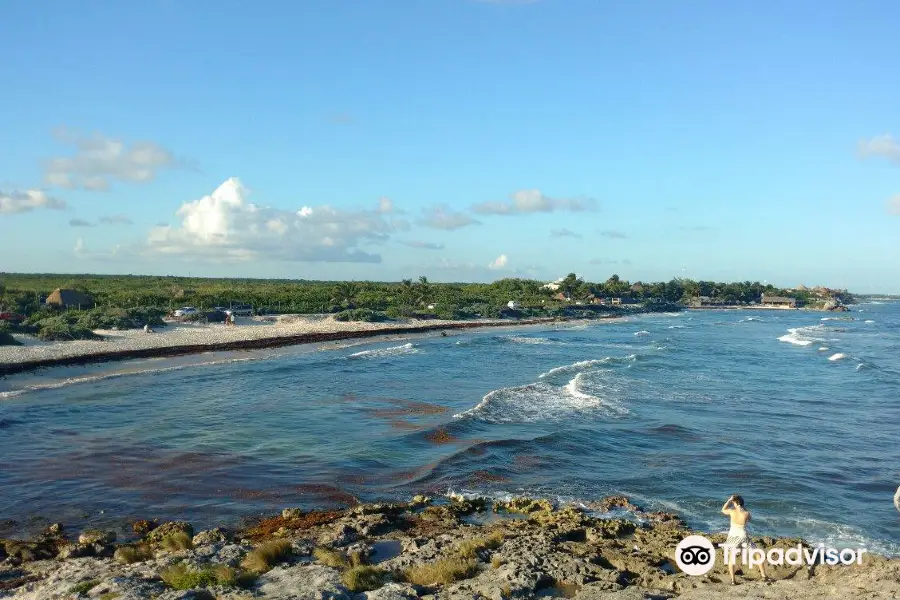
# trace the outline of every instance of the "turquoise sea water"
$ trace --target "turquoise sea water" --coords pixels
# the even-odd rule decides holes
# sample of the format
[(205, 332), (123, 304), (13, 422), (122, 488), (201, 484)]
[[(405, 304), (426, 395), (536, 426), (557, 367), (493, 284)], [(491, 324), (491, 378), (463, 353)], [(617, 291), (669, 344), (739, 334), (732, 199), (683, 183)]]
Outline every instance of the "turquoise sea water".
[(87, 524), (119, 526), (131, 518), (183, 518), (199, 526), (236, 522), (240, 517), (296, 505), (311, 507), (339, 505), (355, 497), (363, 500), (404, 498), (414, 493), (472, 492), (494, 495), (529, 494), (585, 503), (618, 492), (651, 509), (678, 511), (694, 527), (717, 532), (728, 525), (717, 511), (731, 493), (741, 493), (754, 513), (754, 531), (900, 555), (900, 519), (890, 500), (900, 481), (900, 303), (869, 303), (843, 314), (790, 311), (699, 311), (639, 316), (625, 321), (404, 338), (347, 346), (296, 347), (265, 352), (216, 354), (50, 370), (0, 380), (0, 517), (5, 534), (34, 532), (50, 518), (78, 528)]

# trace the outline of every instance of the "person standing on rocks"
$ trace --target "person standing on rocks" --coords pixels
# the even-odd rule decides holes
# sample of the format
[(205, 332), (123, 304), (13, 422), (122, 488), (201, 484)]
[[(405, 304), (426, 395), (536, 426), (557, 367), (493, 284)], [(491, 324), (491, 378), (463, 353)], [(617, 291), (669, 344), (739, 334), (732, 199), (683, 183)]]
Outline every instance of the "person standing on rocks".
[[(724, 544), (726, 560), (730, 553), (733, 558), (728, 564), (731, 584), (736, 586), (735, 573), (737, 558), (743, 548), (756, 548), (747, 531), (746, 525), (751, 519), (751, 513), (745, 508), (743, 498), (738, 495), (731, 495), (722, 508), (722, 513), (730, 517), (730, 528), (728, 538)], [(771, 581), (767, 575), (764, 563), (760, 563), (759, 568), (763, 581)]]

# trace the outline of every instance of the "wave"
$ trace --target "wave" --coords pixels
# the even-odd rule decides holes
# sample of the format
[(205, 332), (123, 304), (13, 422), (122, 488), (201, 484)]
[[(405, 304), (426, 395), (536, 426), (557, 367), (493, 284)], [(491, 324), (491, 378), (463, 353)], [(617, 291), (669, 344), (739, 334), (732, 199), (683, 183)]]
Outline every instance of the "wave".
[(506, 336), (504, 339), (509, 342), (523, 344), (532, 344), (537, 345), (546, 344), (550, 344), (553, 342), (547, 338), (539, 337), (511, 336)]
[(163, 367), (114, 372), (70, 377), (62, 380), (31, 384), (26, 385), (21, 388), (0, 392), (0, 400), (11, 398), (31, 392), (63, 388), (72, 385), (96, 382), (111, 379), (133, 376), (156, 374), (176, 371), (198, 367), (214, 366), (228, 364), (261, 360), (272, 357), (253, 357), (231, 358)]
[(900, 556), (900, 543), (874, 538), (866, 535), (857, 527), (845, 524), (832, 522), (814, 518), (804, 518), (777, 517), (769, 519), (779, 529), (789, 528), (797, 531), (798, 535), (813, 545), (823, 544), (827, 547), (842, 548), (866, 548), (868, 552), (879, 554), (886, 556)]
[(830, 361), (838, 361), (843, 359), (847, 357), (848, 356), (844, 353), (836, 353), (834, 354), (827, 359)]
[(634, 333), (635, 336), (645, 336), (650, 335), (650, 332), (645, 330), (641, 330)]
[(592, 394), (586, 383), (583, 372), (577, 374), (563, 386), (555, 386), (543, 381), (515, 387), (503, 388), (489, 392), (475, 407), (454, 415), (456, 419), (475, 418), (488, 423), (518, 423), (541, 422), (570, 418), (574, 414), (590, 412), (598, 412), (610, 416), (618, 416), (627, 414), (628, 410), (617, 403)]
[(805, 327), (789, 328), (788, 333), (777, 338), (780, 341), (800, 346), (809, 346), (816, 342), (822, 342), (826, 339), (813, 334), (822, 331), (823, 327), (819, 325)]
[(818, 351), (822, 352), (830, 350), (828, 349), (830, 348), (826, 346), (822, 346), (818, 348)]
[(741, 320), (747, 322), (760, 322), (764, 320), (761, 317), (749, 316)]
[(352, 354), (347, 357), (349, 359), (374, 359), (383, 358), (400, 355), (417, 353), (419, 351), (415, 344), (411, 343), (407, 343), (402, 345), (393, 347), (372, 349), (358, 352)]
[(592, 367), (617, 363), (631, 362), (637, 360), (638, 355), (631, 354), (625, 357), (614, 357), (610, 356), (600, 359), (596, 359), (580, 361), (574, 363), (553, 368), (539, 375), (540, 379), (551, 377), (565, 373), (578, 372), (590, 369)]
[(873, 320), (865, 320), (864, 323), (867, 324), (873, 324), (876, 322)]
[(671, 325), (666, 328), (668, 329), (683, 329), (686, 327), (682, 325)]

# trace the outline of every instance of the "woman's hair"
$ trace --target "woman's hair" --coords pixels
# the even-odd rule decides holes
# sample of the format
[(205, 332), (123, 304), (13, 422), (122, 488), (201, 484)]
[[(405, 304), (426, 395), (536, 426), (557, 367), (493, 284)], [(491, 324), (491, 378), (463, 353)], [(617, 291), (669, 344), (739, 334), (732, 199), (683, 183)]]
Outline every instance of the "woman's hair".
[(739, 495), (735, 495), (734, 494), (733, 499), (734, 504), (738, 506), (743, 508), (744, 506), (744, 499)]

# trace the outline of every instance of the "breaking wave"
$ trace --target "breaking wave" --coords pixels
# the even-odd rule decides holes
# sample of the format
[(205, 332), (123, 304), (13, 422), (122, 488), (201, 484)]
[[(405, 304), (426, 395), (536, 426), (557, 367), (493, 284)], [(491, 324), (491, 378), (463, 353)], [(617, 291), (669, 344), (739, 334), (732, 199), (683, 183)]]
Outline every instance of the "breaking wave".
[(788, 333), (779, 337), (777, 340), (800, 346), (809, 346), (816, 342), (821, 342), (826, 340), (824, 338), (814, 335), (823, 329), (821, 325), (793, 328), (788, 329)]
[(625, 357), (614, 357), (610, 356), (600, 359), (579, 361), (571, 364), (553, 368), (548, 371), (541, 374), (538, 378), (543, 379), (561, 374), (585, 371), (592, 367), (617, 363), (632, 362), (638, 359), (636, 354), (631, 354)]
[(372, 349), (354, 353), (348, 356), (348, 359), (371, 359), (384, 358), (393, 356), (417, 353), (419, 351), (415, 344), (411, 343), (407, 343), (402, 345), (393, 347)]
[(827, 359), (830, 361), (838, 361), (843, 359), (847, 357), (848, 356), (844, 353), (836, 353), (834, 354)]
[(489, 423), (521, 423), (550, 421), (570, 418), (573, 414), (597, 413), (609, 416), (620, 416), (628, 413), (627, 409), (614, 401), (599, 397), (582, 372), (577, 374), (563, 386), (555, 386), (543, 381), (516, 387), (502, 388), (490, 392), (474, 407), (453, 416), (458, 419), (473, 418)]
[(641, 330), (634, 333), (635, 336), (645, 336), (650, 335), (650, 332), (645, 330)]

